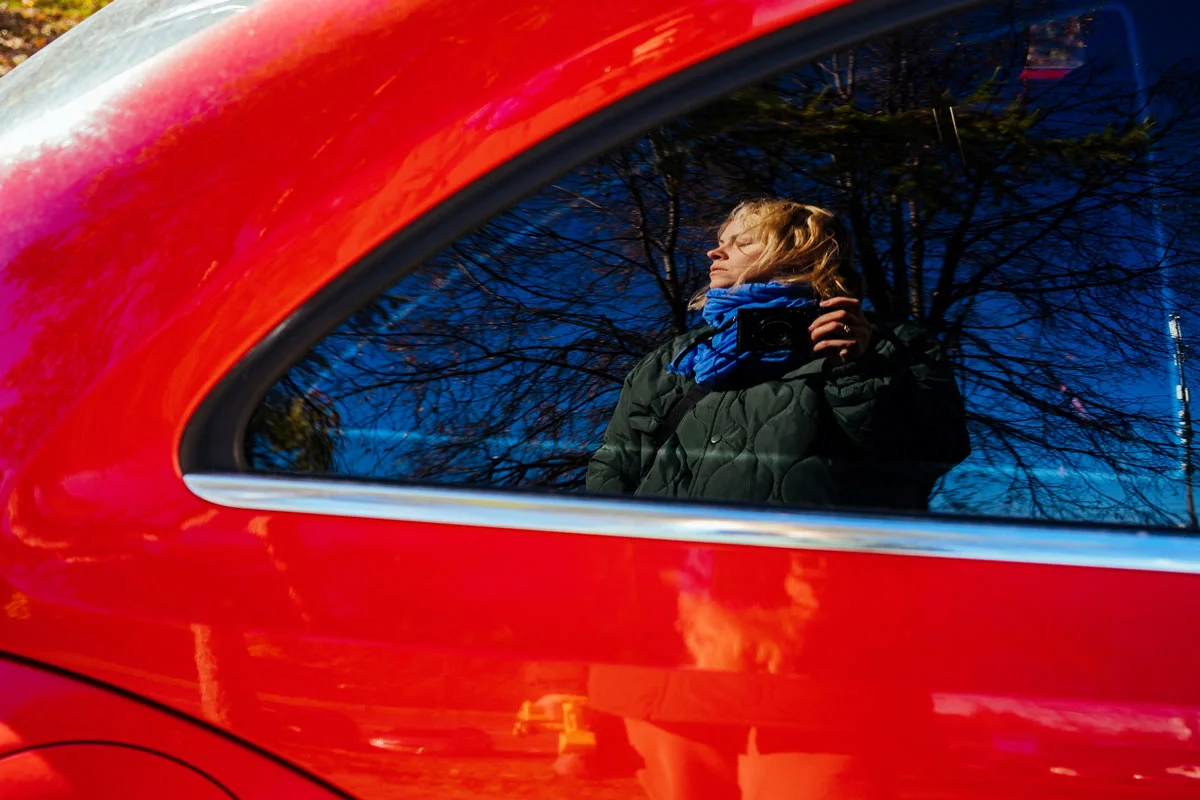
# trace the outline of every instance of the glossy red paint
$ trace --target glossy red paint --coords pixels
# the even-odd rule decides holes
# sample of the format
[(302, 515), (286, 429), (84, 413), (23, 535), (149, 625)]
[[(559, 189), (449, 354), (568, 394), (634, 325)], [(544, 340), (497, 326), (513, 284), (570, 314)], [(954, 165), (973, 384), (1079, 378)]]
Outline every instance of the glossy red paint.
[[(0, 233), (0, 503), (0, 650), (88, 676), (205, 720), (363, 798), (426, 796), (642, 796), (630, 777), (574, 782), (553, 775), (553, 737), (511, 738), (512, 719), (520, 702), (550, 691), (584, 691), (592, 665), (608, 665), (616, 680), (696, 675), (674, 662), (678, 611), (659, 574), (684, 556), (682, 543), (248, 512), (213, 507), (186, 491), (176, 458), (184, 425), (219, 378), (303, 301), (406, 223), (529, 146), (622, 97), (710, 56), (836, 5), (822, 0), (714, 0), (470, 4), (268, 0), (165, 54), (79, 126), (41, 148), (3, 151)], [(816, 745), (846, 748), (913, 796), (1167, 796), (1200, 790), (1200, 687), (1193, 678), (1200, 577), (828, 552), (819, 568), (820, 637), (797, 675), (771, 681), (737, 673), (705, 674), (702, 689), (722, 698), (712, 723), (797, 726)], [(8, 666), (0, 687), (0, 722), (19, 736), (7, 749), (81, 739), (138, 744), (199, 767), (229, 786), (241, 773), (235, 744), (114, 696)], [(714, 546), (713, 557), (750, 576), (786, 566), (788, 551)], [(235, 789), (240, 798), (284, 796), (270, 782)], [(43, 708), (89, 708), (83, 723)]]
[(5, 785), (5, 795), (16, 800), (65, 800), (69, 798), (96, 800), (160, 797), (165, 786), (169, 786), (172, 796), (187, 800), (228, 800), (229, 795), (212, 781), (168, 759), (118, 746), (89, 744), (71, 744), (26, 751), (0, 759), (0, 784)]
[(318, 785), (277, 761), (179, 716), (80, 681), (7, 660), (0, 660), (0, 783), (4, 797), (16, 800), (148, 800), (167, 796), (184, 800), (227, 800), (231, 797), (286, 797), (301, 800), (330, 800), (341, 795)]

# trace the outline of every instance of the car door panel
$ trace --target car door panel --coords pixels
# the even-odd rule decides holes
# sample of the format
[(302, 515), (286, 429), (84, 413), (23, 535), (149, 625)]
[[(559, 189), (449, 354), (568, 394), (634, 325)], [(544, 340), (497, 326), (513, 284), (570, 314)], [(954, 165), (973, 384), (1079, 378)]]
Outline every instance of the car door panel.
[[(1001, 524), (901, 518), (909, 548), (854, 537), (885, 524), (871, 515), (828, 514), (724, 509), (700, 533), (633, 501), (623, 530), (596, 529), (603, 502), (547, 523), (545, 497), (495, 494), (494, 520), (452, 521), (461, 496), (391, 497), (356, 508), (349, 481), (314, 481), (313, 496), (341, 506), (273, 509), (270, 477), (241, 476), (251, 501), (197, 490), (184, 429), (228, 373), (254, 383), (253, 354), (290, 335), (298, 308), (336, 318), (346, 300), (325, 288), (367, 272), (362, 259), (407, 225), (435, 243), (457, 234), (461, 220), (442, 206), (446, 229), (413, 222), (535, 144), (668, 76), (834, 5), (721, 1), (668, 7), (545, 5), (503, 20), (434, 2), (342, 16), (343, 4), (266, 5), (172, 55), (133, 95), (158, 113), (112, 120), (101, 149), (91, 137), (72, 139), (38, 159), (24, 152), (4, 168), (7, 192), (69, 199), (77, 214), (32, 214), (9, 223), (0, 299), (33, 333), (5, 340), (3, 414), (0, 650), (72, 671), (203, 720), (361, 797), (643, 796), (621, 718), (707, 726), (754, 739), (761, 756), (798, 751), (853, 757), (879, 789), (909, 797), (1189, 795), (1197, 790), (1200, 696), (1191, 675), (1200, 567), (1191, 539), (1117, 530), (1048, 552), (1049, 533)], [(589, 698), (597, 761), (560, 759), (553, 728), (512, 733), (523, 703), (558, 693)], [(735, 615), (681, 595), (681, 575), (697, 556), (741, 588)], [(422, 29), (470, 31), (471, 36), (397, 42), (389, 32)], [(437, 65), (454, 64), (438, 82), (400, 89)], [(938, 6), (875, 4), (897, 19)], [(273, 30), (271, 48), (239, 48), (256, 30)], [(275, 146), (249, 149), (244, 131), (255, 130)], [(503, 75), (487, 66), (515, 52)]]

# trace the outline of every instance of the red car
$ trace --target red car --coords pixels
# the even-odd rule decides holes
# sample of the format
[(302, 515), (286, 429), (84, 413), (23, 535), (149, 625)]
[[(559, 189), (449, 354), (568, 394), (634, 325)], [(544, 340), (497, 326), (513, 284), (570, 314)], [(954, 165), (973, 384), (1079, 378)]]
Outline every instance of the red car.
[[(0, 80), (0, 780), (4, 798), (789, 797), (1168, 797), (1200, 794), (1200, 580), (1187, 371), (1200, 257), (1196, 9), (1171, 0), (1096, 5), (1018, 0), (701, 0), (515, 3), (117, 0)], [(769, 415), (811, 438), (769, 434), (746, 385), (689, 399), (636, 397), (637, 370), (698, 326), (696, 301), (756, 238), (727, 240), (729, 209), (748, 197), (792, 197), (854, 241), (847, 315), (826, 327), (853, 337), (839, 356), (779, 345), (790, 370), (767, 381), (793, 397)], [(645, 471), (617, 492), (593, 480), (605, 447), (670, 478), (652, 491)], [(844, 389), (874, 398), (848, 434), (836, 398)], [(720, 493), (692, 483), (693, 466), (729, 477)], [(703, 429), (702, 455), (681, 441)], [(665, 370), (671, 387), (702, 383)], [(721, 352), (715, 329), (700, 350)]]

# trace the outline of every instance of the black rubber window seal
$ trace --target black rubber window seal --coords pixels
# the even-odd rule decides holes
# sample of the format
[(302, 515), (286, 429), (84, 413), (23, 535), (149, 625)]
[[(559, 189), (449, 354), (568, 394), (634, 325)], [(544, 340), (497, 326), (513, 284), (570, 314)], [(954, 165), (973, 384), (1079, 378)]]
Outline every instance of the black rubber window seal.
[(180, 450), (182, 473), (249, 472), (243, 450), (243, 436), (254, 409), (272, 386), (326, 336), (408, 272), (491, 218), (585, 162), (628, 140), (729, 93), (766, 80), (820, 56), (955, 11), (986, 4), (986, 0), (854, 0), (844, 5), (734, 48), (675, 74), (614, 103), (528, 149), (422, 215), (334, 279), (257, 344), (222, 378), (197, 409), (185, 429)]

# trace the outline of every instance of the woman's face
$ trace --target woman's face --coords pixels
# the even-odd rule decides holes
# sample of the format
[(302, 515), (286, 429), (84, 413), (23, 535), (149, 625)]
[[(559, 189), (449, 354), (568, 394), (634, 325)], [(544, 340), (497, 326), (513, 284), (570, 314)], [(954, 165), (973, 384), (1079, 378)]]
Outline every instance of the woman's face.
[(753, 229), (746, 229), (742, 220), (736, 219), (729, 222), (720, 233), (717, 245), (706, 254), (713, 260), (710, 269), (710, 288), (728, 288), (753, 267), (763, 250), (763, 246), (758, 240)]

